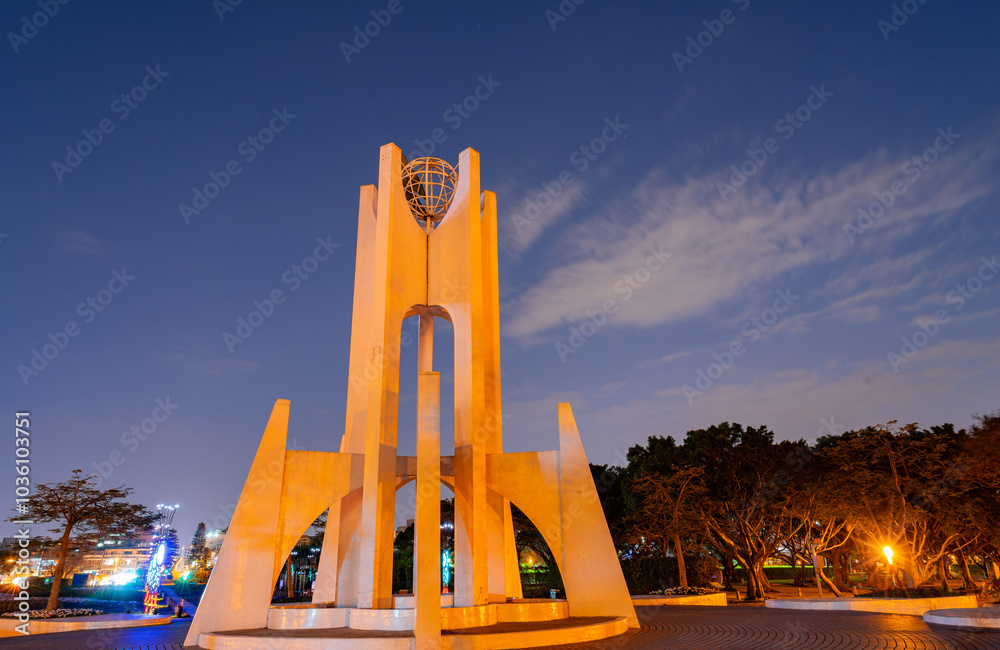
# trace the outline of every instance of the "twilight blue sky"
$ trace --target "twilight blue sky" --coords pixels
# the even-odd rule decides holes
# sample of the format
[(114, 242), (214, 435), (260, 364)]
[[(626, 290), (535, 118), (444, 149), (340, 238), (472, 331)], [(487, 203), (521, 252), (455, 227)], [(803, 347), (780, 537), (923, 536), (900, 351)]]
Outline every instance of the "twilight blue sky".
[[(559, 2), (285, 2), (246, 0), (220, 16), (221, 1), (70, 3), (24, 27), (41, 10), (37, 1), (11, 0), (0, 7), (3, 148), (0, 271), (5, 312), (0, 340), (0, 412), (9, 424), (18, 409), (32, 412), (32, 480), (63, 481), (73, 468), (113, 470), (105, 483), (133, 485), (138, 501), (181, 503), (176, 523), (186, 542), (198, 521), (225, 526), (275, 398), (292, 400), (290, 439), (302, 449), (335, 450), (343, 429), (359, 185), (377, 182), (378, 146), (395, 141), (408, 155), (441, 128), (434, 154), (452, 161), (469, 145), (482, 154), (482, 184), (498, 193), (506, 451), (556, 448), (556, 402), (572, 402), (591, 461), (615, 464), (633, 443), (727, 420), (772, 427), (780, 438), (804, 437), (892, 420), (966, 426), (974, 413), (1000, 408), (1000, 269), (999, 219), (1000, 4), (911, 0), (894, 15), (892, 2), (779, 3), (754, 0), (672, 3), (584, 2), (558, 22)], [(276, 288), (288, 298), (232, 353), (222, 338)], [(416, 349), (403, 358), (400, 452), (413, 450)], [(239, 172), (195, 215), (179, 209), (230, 163)], [(388, 23), (353, 52), (341, 46), (373, 20), (372, 11)], [(294, 269), (317, 250), (317, 238), (329, 241), (330, 256), (296, 279)], [(10, 439), (0, 479), (13, 492), (14, 445)], [(435, 362), (449, 382), (446, 330)]]

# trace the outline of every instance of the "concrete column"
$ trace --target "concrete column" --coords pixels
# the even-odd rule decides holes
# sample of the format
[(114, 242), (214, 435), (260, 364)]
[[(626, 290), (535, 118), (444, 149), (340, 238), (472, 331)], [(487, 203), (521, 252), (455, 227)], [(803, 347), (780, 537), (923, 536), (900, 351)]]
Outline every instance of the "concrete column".
[(504, 499), (504, 540), (505, 592), (507, 597), (522, 598), (523, 594), (520, 573), (519, 559), (516, 548), (510, 500)]
[(357, 606), (361, 608), (388, 609), (392, 607), (392, 576), (397, 436), (400, 339), (402, 321), (413, 305), (427, 305), (427, 235), (412, 216), (402, 183), (402, 152), (394, 145), (387, 145), (381, 148), (375, 226), (374, 255), (378, 261), (373, 270), (371, 318), (362, 325), (370, 330), (363, 381), (367, 389), (367, 403), (365, 407), (364, 470), (361, 515), (358, 530), (358, 563)]
[[(441, 625), (440, 462), (440, 374), (436, 372), (420, 371), (418, 381), (416, 446), (417, 461), (414, 563), (415, 619), (416, 650), (440, 649)], [(422, 314), (420, 345), (424, 343), (424, 317)]]
[(559, 438), (559, 490), (563, 546), (563, 560), (560, 566), (565, 587), (570, 616), (626, 616), (630, 628), (639, 627), (632, 601), (626, 585), (570, 404), (561, 402), (558, 406)]
[(418, 372), (433, 372), (433, 350), (434, 318), (433, 314), (423, 313), (419, 315), (418, 342)]

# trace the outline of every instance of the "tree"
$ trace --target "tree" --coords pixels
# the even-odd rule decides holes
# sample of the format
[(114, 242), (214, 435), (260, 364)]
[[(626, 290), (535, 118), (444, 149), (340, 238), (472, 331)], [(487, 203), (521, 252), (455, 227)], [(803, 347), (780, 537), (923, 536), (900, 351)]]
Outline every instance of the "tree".
[[(964, 522), (982, 515), (972, 510), (967, 469), (962, 465), (959, 454), (966, 435), (964, 431), (956, 433), (950, 425), (920, 431), (915, 423), (899, 427), (892, 421), (886, 424), (845, 433), (835, 438), (824, 438), (819, 441), (820, 452), (833, 470), (826, 478), (825, 489), (852, 499), (859, 516), (854, 533), (864, 540), (870, 565), (879, 560), (882, 547), (889, 546), (895, 551), (894, 560), (909, 587), (920, 586), (936, 573), (943, 586), (947, 587), (944, 561), (948, 554), (961, 550), (971, 543)], [(934, 490), (943, 482), (947, 489)]]
[(155, 519), (155, 515), (142, 505), (128, 503), (125, 499), (132, 494), (133, 489), (122, 486), (106, 490), (98, 490), (93, 476), (87, 476), (79, 469), (75, 469), (70, 480), (59, 483), (38, 484), (24, 512), (18, 510), (16, 517), (10, 517), (8, 521), (29, 520), (39, 523), (55, 523), (59, 526), (50, 530), (60, 535), (58, 560), (53, 575), (52, 587), (46, 609), (53, 610), (57, 608), (61, 582), (67, 566), (67, 557), (73, 544), (85, 544), (107, 535), (124, 533), (135, 528), (147, 526)]
[(648, 439), (647, 447), (635, 446), (628, 451), (629, 467), (627, 487), (630, 529), (633, 535), (653, 543), (658, 553), (666, 556), (671, 545), (678, 564), (679, 586), (688, 588), (685, 553), (692, 544), (686, 542), (690, 539), (700, 544), (700, 517), (695, 504), (704, 497), (706, 490), (703, 482), (704, 468), (688, 465), (685, 451), (676, 445), (673, 438), (653, 436)]
[(412, 590), (414, 557), (415, 527), (411, 522), (403, 530), (396, 533), (393, 543), (393, 574), (394, 590), (399, 592), (403, 589)]
[(699, 519), (708, 537), (721, 556), (732, 556), (745, 568), (748, 600), (762, 599), (770, 586), (763, 572), (764, 562), (775, 554), (781, 543), (798, 532), (801, 523), (786, 515), (789, 491), (781, 488), (788, 483), (788, 476), (798, 472), (808, 456), (808, 448), (803, 441), (774, 443), (774, 434), (764, 426), (743, 428), (741, 424), (725, 422), (707, 429), (688, 432), (683, 445), (689, 464), (704, 470), (706, 493), (694, 504)]
[(196, 574), (199, 578), (199, 582), (203, 579), (208, 579), (209, 563), (211, 552), (206, 543), (207, 535), (207, 528), (205, 522), (200, 522), (196, 528), (191, 544), (187, 551), (187, 555), (186, 559), (187, 563), (196, 567)]
[(164, 565), (169, 571), (175, 564), (180, 553), (180, 546), (177, 531), (173, 527), (169, 528), (163, 538), (167, 544), (164, 561)]
[(608, 527), (613, 540), (618, 541), (627, 535), (627, 507), (623, 490), (623, 480), (626, 475), (626, 470), (620, 467), (594, 464), (590, 463), (591, 472)]

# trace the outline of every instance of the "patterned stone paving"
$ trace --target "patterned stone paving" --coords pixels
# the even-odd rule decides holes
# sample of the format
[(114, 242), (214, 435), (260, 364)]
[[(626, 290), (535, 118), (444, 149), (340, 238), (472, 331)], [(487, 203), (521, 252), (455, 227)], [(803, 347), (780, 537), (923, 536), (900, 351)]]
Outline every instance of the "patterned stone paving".
[[(742, 650), (828, 650), (845, 648), (871, 650), (1000, 650), (1000, 633), (971, 633), (928, 627), (920, 617), (854, 612), (789, 611), (747, 606), (713, 607), (683, 606), (637, 607), (642, 627), (623, 636), (598, 642), (560, 646), (564, 650), (670, 649), (685, 650), (721, 649)], [(75, 632), (24, 638), (0, 638), (0, 650), (42, 649), (51, 650), (181, 650), (189, 621), (154, 628), (95, 632)]]
[(781, 610), (748, 606), (731, 606), (726, 608), (691, 606), (637, 607), (642, 628), (622, 636), (598, 642), (552, 647), (567, 650), (596, 650), (661, 648), (683, 650), (721, 649), (758, 650), (824, 650), (845, 648), (872, 650), (1000, 650), (1000, 633), (973, 633), (928, 627), (920, 617), (856, 612), (832, 612)]

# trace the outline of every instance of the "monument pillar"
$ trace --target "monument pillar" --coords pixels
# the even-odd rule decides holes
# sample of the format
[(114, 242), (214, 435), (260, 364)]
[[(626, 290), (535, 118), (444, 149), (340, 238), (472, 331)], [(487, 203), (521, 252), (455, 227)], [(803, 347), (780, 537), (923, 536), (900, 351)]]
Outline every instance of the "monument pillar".
[(417, 650), (440, 649), (441, 621), (441, 580), (440, 479), (440, 375), (436, 372), (420, 371), (418, 379), (417, 412), (417, 463), (414, 554), (415, 632)]

